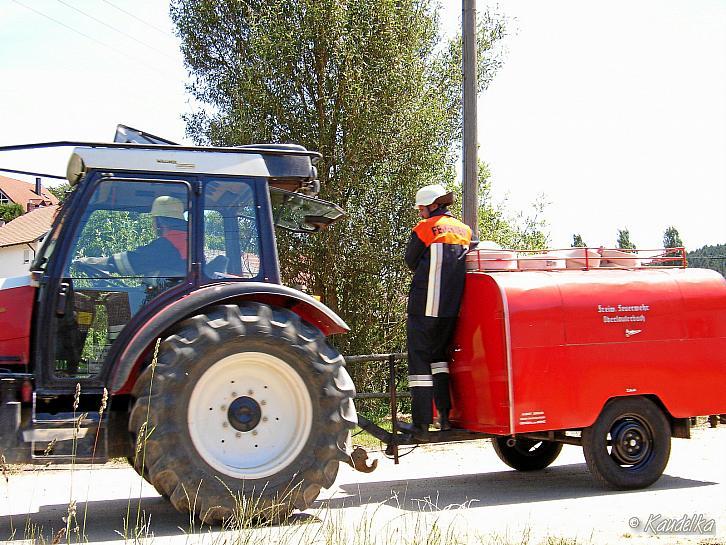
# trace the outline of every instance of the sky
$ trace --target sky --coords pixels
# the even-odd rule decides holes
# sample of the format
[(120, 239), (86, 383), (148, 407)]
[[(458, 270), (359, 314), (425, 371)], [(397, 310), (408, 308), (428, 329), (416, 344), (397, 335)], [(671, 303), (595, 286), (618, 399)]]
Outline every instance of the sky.
[[(510, 211), (530, 214), (533, 201), (544, 199), (551, 247), (567, 247), (578, 232), (590, 246), (614, 246), (618, 229), (627, 229), (638, 248), (660, 248), (664, 230), (674, 224), (688, 249), (726, 242), (726, 0), (611, 0), (607, 2), (575, 0), (478, 0), (477, 10), (494, 9), (507, 19), (507, 36), (503, 42), (504, 65), (478, 101), (479, 157), (490, 166), (495, 202), (505, 202)], [(0, 145), (58, 140), (110, 141), (119, 122), (186, 144), (182, 115), (193, 109), (184, 87), (187, 77), (165, 0), (0, 0)], [(68, 151), (0, 154), (0, 167), (64, 174)], [(460, 25), (460, 0), (442, 1), (442, 31), (449, 36)]]

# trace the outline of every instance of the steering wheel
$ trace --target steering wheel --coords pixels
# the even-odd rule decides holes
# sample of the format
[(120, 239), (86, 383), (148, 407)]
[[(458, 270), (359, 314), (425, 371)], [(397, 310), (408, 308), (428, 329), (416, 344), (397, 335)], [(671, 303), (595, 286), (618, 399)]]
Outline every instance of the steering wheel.
[[(113, 276), (108, 272), (94, 265), (80, 261), (74, 261), (72, 264), (80, 274), (81, 272), (90, 279), (96, 281), (97, 286), (101, 288), (107, 288), (112, 289), (120, 286), (124, 286), (128, 287), (126, 283)], [(115, 282), (111, 282), (112, 279)]]

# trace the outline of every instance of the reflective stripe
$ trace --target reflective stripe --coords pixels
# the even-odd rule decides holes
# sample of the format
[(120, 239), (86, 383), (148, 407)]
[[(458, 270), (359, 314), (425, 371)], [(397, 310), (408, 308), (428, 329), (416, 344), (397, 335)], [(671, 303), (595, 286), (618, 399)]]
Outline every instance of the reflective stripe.
[(134, 272), (129, 260), (127, 252), (117, 253), (112, 255), (115, 262), (118, 272), (122, 275), (134, 275)]
[(434, 317), (438, 317), (439, 309), (441, 273), (443, 258), (442, 246), (439, 242), (430, 245), (430, 264), (428, 280), (428, 285), (426, 307), (426, 316)]
[(108, 328), (108, 336), (110, 340), (115, 340), (118, 336), (125, 326), (126, 325), (109, 325)]
[(432, 375), (408, 375), (409, 387), (433, 387), (433, 382)]
[(431, 364), (432, 372), (432, 374), (445, 373), (449, 373), (449, 371), (448, 362), (436, 362)]

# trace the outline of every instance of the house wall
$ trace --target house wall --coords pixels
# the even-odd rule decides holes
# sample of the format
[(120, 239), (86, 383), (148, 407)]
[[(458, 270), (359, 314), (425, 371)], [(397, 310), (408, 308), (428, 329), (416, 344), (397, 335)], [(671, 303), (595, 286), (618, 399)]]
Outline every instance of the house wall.
[[(33, 250), (25, 244), (9, 246), (0, 248), (0, 278), (4, 278), (24, 275), (28, 273), (32, 262), (38, 247), (36, 243), (31, 243)], [(29, 260), (27, 263), (25, 262), (26, 256)]]

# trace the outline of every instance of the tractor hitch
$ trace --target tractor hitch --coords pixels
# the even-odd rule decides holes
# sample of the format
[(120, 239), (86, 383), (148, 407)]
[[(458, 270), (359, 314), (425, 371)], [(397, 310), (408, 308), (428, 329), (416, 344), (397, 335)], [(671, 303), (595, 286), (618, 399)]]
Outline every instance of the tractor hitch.
[(360, 446), (356, 446), (352, 453), (350, 455), (350, 459), (347, 463), (357, 471), (364, 473), (371, 473), (377, 468), (378, 460), (373, 459), (369, 466), (366, 462), (368, 459), (368, 452)]

